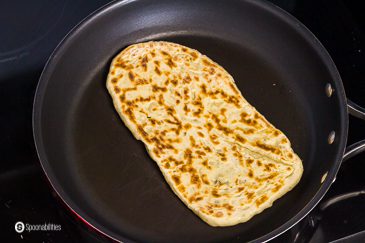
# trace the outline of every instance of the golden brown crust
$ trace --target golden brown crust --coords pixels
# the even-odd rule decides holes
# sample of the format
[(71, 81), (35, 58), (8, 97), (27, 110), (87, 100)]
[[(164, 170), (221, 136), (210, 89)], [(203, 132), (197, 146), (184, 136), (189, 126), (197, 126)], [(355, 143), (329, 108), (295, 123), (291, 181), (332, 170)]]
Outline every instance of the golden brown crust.
[(191, 209), (211, 226), (228, 226), (247, 221), (254, 215), (271, 206), (274, 201), (293, 188), (299, 181), (303, 170), (301, 160), (293, 151), (286, 136), (272, 125), (245, 100), (235, 84), (233, 79), (222, 67), (197, 51), (184, 46), (169, 42), (147, 42), (130, 46), (115, 57), (111, 65), (107, 81), (107, 88), (114, 101), (114, 105), (120, 116), (135, 137), (144, 143), (150, 156), (156, 161), (168, 183), (179, 198)]

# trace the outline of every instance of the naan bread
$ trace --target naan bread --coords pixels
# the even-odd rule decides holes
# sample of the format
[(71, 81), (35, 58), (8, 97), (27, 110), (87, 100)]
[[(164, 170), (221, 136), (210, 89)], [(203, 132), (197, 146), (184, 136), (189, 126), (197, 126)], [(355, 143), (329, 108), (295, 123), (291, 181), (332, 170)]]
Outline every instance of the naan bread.
[(112, 98), (116, 109), (125, 124), (137, 139), (144, 143), (149, 154), (159, 167), (174, 193), (195, 213), (211, 226), (229, 226), (244, 222), (272, 205), (274, 201), (292, 189), (300, 180), (303, 170), (301, 159), (293, 152), (287, 137), (272, 125), (246, 101), (236, 86), (232, 76), (219, 65), (197, 51), (181, 45), (163, 41), (134, 44), (130, 46), (117, 55), (112, 62), (107, 80), (107, 88)]

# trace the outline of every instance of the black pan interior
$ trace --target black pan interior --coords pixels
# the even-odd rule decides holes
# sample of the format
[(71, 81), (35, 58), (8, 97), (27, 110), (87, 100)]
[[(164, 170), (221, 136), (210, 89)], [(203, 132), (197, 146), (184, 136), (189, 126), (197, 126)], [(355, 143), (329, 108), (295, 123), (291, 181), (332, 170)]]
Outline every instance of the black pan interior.
[[(123, 240), (167, 242), (206, 241), (249, 241), (268, 234), (283, 225), (301, 211), (320, 189), (322, 177), (328, 170), (331, 177), (337, 171), (347, 132), (343, 89), (338, 75), (332, 63), (315, 38), (307, 33), (303, 27), (280, 10), (261, 1), (229, 1), (158, 0), (152, 1), (129, 1), (112, 4), (77, 28), (56, 52), (43, 74), (36, 98), (35, 123), (36, 140), (43, 166), (55, 188), (69, 205), (92, 224), (113, 237)], [(223, 66), (234, 78), (239, 88), (247, 100), (288, 136), (295, 150), (304, 162), (304, 174), (302, 180), (294, 190), (275, 202), (273, 206), (246, 223), (231, 227), (219, 228), (210, 227), (193, 214), (170, 190), (154, 161), (148, 156), (141, 142), (136, 141), (115, 112), (105, 86), (106, 77), (111, 60), (117, 53), (130, 44), (148, 40), (164, 40), (176, 42), (197, 49)], [(326, 83), (331, 83), (335, 89), (334, 95), (329, 99), (324, 92)], [(327, 137), (333, 129), (338, 135), (333, 145), (328, 145)]]

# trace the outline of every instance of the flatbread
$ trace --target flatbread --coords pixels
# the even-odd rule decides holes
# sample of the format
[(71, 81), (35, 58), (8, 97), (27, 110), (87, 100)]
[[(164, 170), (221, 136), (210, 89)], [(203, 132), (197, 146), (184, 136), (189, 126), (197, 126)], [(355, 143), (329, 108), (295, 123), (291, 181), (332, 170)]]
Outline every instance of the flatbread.
[(303, 172), (302, 162), (292, 149), (289, 139), (271, 124), (251, 105), (245, 100), (230, 74), (215, 62), (195, 50), (175, 43), (159, 41), (134, 44), (125, 49), (113, 59), (107, 79), (107, 88), (113, 100), (114, 105), (122, 120), (136, 138), (143, 142), (150, 156), (158, 165), (164, 177), (174, 192), (194, 213), (211, 226), (229, 226), (244, 222), (271, 206), (273, 202), (292, 189), (299, 181)]

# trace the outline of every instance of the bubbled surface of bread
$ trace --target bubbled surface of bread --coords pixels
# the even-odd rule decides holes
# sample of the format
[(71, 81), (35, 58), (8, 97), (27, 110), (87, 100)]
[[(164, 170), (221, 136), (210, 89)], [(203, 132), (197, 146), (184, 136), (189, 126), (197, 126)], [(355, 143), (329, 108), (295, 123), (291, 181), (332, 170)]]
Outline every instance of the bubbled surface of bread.
[(164, 177), (174, 192), (194, 213), (211, 226), (229, 226), (244, 222), (271, 206), (273, 202), (292, 189), (299, 181), (303, 172), (302, 162), (292, 149), (288, 138), (271, 124), (251, 105), (246, 101), (237, 87), (231, 75), (218, 64), (196, 50), (175, 43), (159, 41), (134, 44), (125, 49), (113, 59), (107, 79), (107, 88), (113, 100), (114, 105), (122, 120), (136, 138), (144, 143), (149, 155), (158, 165)]

